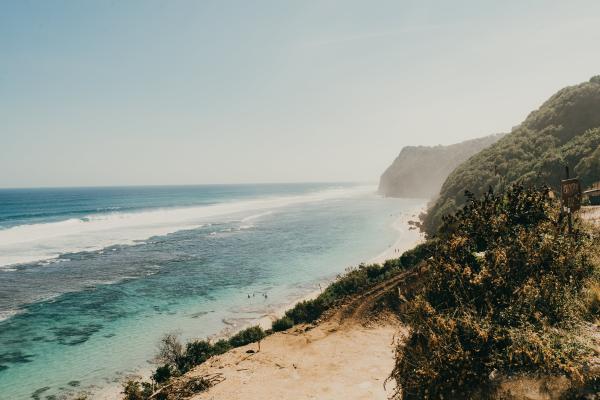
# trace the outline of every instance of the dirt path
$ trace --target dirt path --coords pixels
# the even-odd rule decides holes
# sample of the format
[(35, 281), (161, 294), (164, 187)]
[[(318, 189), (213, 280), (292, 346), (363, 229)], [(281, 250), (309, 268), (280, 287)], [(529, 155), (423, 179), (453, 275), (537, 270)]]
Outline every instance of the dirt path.
[(388, 392), (384, 388), (384, 382), (393, 367), (394, 359), (392, 342), (399, 328), (390, 325), (367, 328), (357, 325), (347, 325), (340, 329), (327, 323), (304, 333), (299, 329), (286, 333), (277, 333), (264, 340), (259, 353), (246, 354), (247, 349), (257, 350), (257, 345), (250, 345), (227, 353), (214, 359), (193, 371), (192, 375), (203, 375), (213, 373), (221, 373), (225, 380), (213, 387), (208, 392), (198, 395), (193, 399), (244, 399), (248, 400), (315, 399), (387, 399), (391, 391), (392, 384), (388, 384)]
[(394, 343), (404, 333), (402, 327), (393, 317), (381, 319), (367, 327), (363, 323), (372, 305), (386, 293), (411, 275), (402, 273), (356, 297), (332, 313), (326, 319), (315, 326), (301, 325), (288, 331), (274, 334), (262, 341), (260, 352), (247, 354), (248, 350), (258, 350), (258, 346), (254, 344), (235, 349), (212, 359), (190, 372), (189, 376), (199, 376), (218, 373), (225, 379), (207, 392), (196, 395), (193, 399), (253, 400), (308, 399), (388, 399), (393, 390), (393, 383), (389, 382), (384, 389), (384, 383), (394, 365)]
[(393, 290), (408, 279), (414, 276), (416, 272), (410, 271), (401, 273), (377, 285), (363, 293), (355, 297), (347, 304), (339, 308), (333, 316), (329, 318), (343, 324), (350, 323), (363, 323), (369, 316), (369, 312), (375, 303), (391, 290)]

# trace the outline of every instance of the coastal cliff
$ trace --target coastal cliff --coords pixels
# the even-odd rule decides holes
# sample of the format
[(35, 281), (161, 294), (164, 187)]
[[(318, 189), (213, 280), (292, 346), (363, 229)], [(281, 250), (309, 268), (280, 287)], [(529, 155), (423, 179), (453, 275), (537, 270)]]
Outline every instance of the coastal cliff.
[(394, 197), (425, 198), (431, 198), (437, 195), (445, 179), (457, 166), (475, 154), (499, 140), (504, 135), (498, 134), (465, 141), (459, 143), (445, 146), (441, 145), (435, 146), (405, 146), (396, 158), (381, 176), (378, 191), (385, 196)]

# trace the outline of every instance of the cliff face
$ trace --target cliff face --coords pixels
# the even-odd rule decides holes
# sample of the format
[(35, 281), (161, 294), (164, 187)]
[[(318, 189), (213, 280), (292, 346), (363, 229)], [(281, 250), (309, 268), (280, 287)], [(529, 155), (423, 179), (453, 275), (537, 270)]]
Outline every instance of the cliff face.
[(408, 146), (403, 148), (398, 156), (381, 176), (379, 186), (379, 193), (392, 197), (433, 198), (438, 194), (443, 183), (449, 174), (460, 164), (475, 154), (499, 140), (503, 136), (499, 134), (466, 141), (456, 144), (445, 146)]
[(450, 173), (442, 186), (438, 196), (422, 220), (422, 229), (432, 236), (441, 224), (443, 215), (453, 213), (465, 204), (465, 189), (478, 197), (490, 187), (496, 191), (501, 191), (506, 187), (517, 182), (527, 186), (536, 185), (545, 185), (557, 191), (565, 174), (565, 165), (569, 166), (572, 177), (578, 176), (584, 189), (600, 180), (600, 75), (580, 84), (564, 88), (551, 97), (538, 109), (530, 113), (524, 122), (503, 138), (462, 163)]

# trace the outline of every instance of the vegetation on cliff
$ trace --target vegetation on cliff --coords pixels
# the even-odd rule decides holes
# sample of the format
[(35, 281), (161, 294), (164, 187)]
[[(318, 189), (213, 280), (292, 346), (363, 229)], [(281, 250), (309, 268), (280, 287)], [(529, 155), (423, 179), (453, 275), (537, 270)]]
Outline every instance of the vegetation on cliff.
[(431, 237), (441, 225), (443, 216), (454, 212), (468, 201), (464, 195), (466, 189), (479, 196), (491, 187), (496, 191), (500, 191), (512, 184), (519, 182), (525, 185), (547, 185), (555, 191), (559, 188), (561, 178), (565, 176), (565, 165), (571, 166), (571, 177), (578, 176), (581, 180), (584, 187), (600, 180), (600, 76), (596, 76), (588, 82), (562, 89), (548, 100), (537, 110), (531, 113), (522, 124), (496, 143), (478, 153), (460, 165), (448, 176), (441, 189), (439, 196), (427, 213), (422, 216), (422, 229)]
[(396, 197), (431, 198), (437, 195), (445, 179), (458, 165), (483, 149), (491, 145), (501, 138), (502, 134), (464, 141), (456, 144), (445, 146), (410, 146), (404, 147), (394, 161), (381, 176), (378, 191), (385, 196)]
[(401, 316), (411, 328), (407, 342), (398, 346), (396, 364), (392, 374), (398, 385), (396, 399), (449, 399), (486, 398), (492, 394), (498, 377), (529, 374), (565, 375), (575, 384), (582, 382), (590, 350), (579, 335), (584, 320), (597, 302), (588, 302), (588, 290), (599, 284), (593, 250), (599, 244), (585, 231), (577, 229), (571, 234), (567, 233), (565, 219), (560, 217), (558, 203), (551, 199), (548, 188), (541, 190), (527, 189), (515, 184), (503, 194), (486, 193), (479, 199), (469, 194), (467, 204), (454, 215), (445, 217), (430, 255), (421, 265), (421, 283), (404, 305)]

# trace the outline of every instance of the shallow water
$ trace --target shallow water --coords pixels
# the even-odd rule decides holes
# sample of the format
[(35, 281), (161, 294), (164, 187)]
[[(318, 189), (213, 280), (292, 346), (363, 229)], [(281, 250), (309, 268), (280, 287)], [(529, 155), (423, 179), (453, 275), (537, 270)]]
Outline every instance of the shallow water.
[[(228, 326), (239, 327), (315, 289), (317, 284), (333, 277), (349, 266), (366, 261), (392, 244), (400, 235), (410, 242), (415, 240), (414, 232), (394, 230), (393, 223), (400, 215), (413, 215), (422, 205), (423, 201), (380, 198), (372, 193), (374, 189), (347, 185), (258, 185), (176, 188), (151, 188), (97, 192), (46, 194), (52, 205), (40, 206), (41, 196), (21, 193), (33, 203), (18, 211), (15, 194), (11, 192), (9, 201), (0, 193), (0, 217), (4, 227), (0, 232), (0, 238), (14, 238), (0, 246), (7, 258), (27, 255), (27, 245), (41, 260), (17, 265), (5, 264), (0, 272), (0, 311), (5, 317), (0, 326), (0, 399), (50, 398), (85, 391), (96, 393), (121, 381), (126, 375), (150, 369), (157, 342), (163, 333), (179, 331), (183, 339), (213, 335)], [(28, 242), (16, 239), (25, 232), (36, 232), (36, 228), (52, 233), (39, 233)], [(93, 238), (105, 245), (81, 251)], [(59, 230), (65, 220), (78, 227)], [(61, 204), (70, 197), (71, 213)]]

